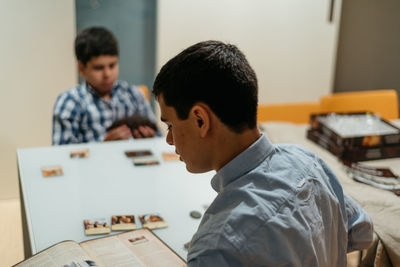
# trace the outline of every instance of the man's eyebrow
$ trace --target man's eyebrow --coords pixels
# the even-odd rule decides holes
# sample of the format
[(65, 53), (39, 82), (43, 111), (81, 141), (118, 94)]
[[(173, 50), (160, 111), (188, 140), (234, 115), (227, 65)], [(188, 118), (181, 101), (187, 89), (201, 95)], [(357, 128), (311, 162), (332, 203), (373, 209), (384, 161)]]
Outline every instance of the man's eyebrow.
[(167, 120), (164, 118), (162, 117), (160, 118), (162, 122), (166, 122)]

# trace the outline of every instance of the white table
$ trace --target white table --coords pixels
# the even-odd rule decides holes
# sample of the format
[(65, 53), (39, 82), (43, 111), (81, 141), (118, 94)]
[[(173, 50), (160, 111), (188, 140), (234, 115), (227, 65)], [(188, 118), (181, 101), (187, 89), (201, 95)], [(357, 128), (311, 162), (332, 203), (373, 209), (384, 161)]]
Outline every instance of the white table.
[[(209, 205), (216, 196), (216, 192), (211, 189), (210, 181), (215, 172), (210, 172), (202, 174), (191, 174), (185, 169), (185, 164), (179, 161), (167, 162), (161, 158), (161, 152), (174, 152), (174, 147), (167, 145), (164, 138), (148, 139), (47, 147), (19, 149), (17, 151), (22, 202), (23, 216), (26, 220), (27, 234), (24, 239), (31, 251), (25, 251), (27, 257), (63, 240), (74, 240), (78, 242), (100, 236), (88, 236), (84, 235), (83, 220), (104, 217), (109, 223), (112, 215), (134, 214), (139, 228), (138, 215), (159, 212), (168, 224), (168, 228), (153, 230), (157, 235), (182, 257), (186, 259), (187, 252), (183, 247), (185, 243), (190, 241), (199, 224), (200, 219), (191, 218), (189, 214), (193, 209), (204, 213), (204, 206)], [(125, 157), (124, 150), (150, 149), (160, 161), (160, 165), (150, 166), (134, 166), (131, 159)], [(61, 177), (43, 178), (41, 171), (41, 167), (50, 165), (61, 165), (65, 174)], [(90, 154), (88, 158), (70, 158), (69, 151), (87, 147)]]
[[(191, 174), (186, 170), (183, 162), (163, 162), (161, 152), (173, 152), (175, 148), (166, 144), (164, 138), (152, 139), (50, 147), (18, 149), (18, 158), (22, 202), (28, 230), (25, 239), (30, 247), (25, 256), (38, 252), (60, 241), (69, 239), (80, 242), (98, 236), (85, 236), (83, 230), (83, 219), (103, 217), (110, 220), (111, 215), (133, 214), (138, 215), (146, 213), (159, 212), (169, 224), (168, 228), (153, 230), (157, 235), (182, 257), (186, 259), (186, 252), (183, 248), (184, 243), (190, 241), (197, 228), (200, 221), (189, 216), (190, 210), (204, 211), (204, 205), (210, 204), (217, 194), (210, 187), (210, 180), (215, 173)], [(400, 263), (400, 198), (390, 192), (359, 183), (351, 179), (345, 172), (336, 157), (314, 143), (306, 139), (306, 130), (308, 126), (288, 123), (264, 123), (264, 131), (273, 143), (294, 143), (302, 145), (315, 152), (327, 162), (338, 177), (345, 191), (363, 206), (373, 220), (375, 231), (380, 237), (376, 245), (382, 245), (380, 252), (384, 251), (395, 266)], [(150, 149), (159, 160), (161, 165), (136, 167), (132, 165), (132, 160), (125, 157), (124, 150)], [(41, 166), (62, 164), (65, 176), (52, 178), (42, 178)], [(400, 158), (366, 162), (366, 164), (390, 167), (395, 173), (400, 174)], [(89, 148), (90, 156), (86, 159), (71, 159), (68, 152), (79, 148)], [(396, 123), (400, 127), (400, 120)]]

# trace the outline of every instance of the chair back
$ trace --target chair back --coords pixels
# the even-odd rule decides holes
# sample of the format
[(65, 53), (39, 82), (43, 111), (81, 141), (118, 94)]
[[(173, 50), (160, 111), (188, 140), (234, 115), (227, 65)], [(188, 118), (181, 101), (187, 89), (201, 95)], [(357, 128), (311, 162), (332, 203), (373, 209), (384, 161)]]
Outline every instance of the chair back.
[(136, 87), (141, 91), (147, 101), (150, 102), (150, 95), (148, 87), (145, 85), (137, 85)]
[(264, 104), (259, 105), (258, 109), (257, 120), (258, 122), (275, 121), (284, 121), (296, 123), (309, 123), (310, 114), (319, 112), (319, 102), (299, 102), (297, 103), (273, 104)]
[(386, 120), (397, 119), (399, 114), (398, 99), (396, 90), (373, 90), (371, 91), (361, 91), (351, 92), (335, 93), (330, 95), (322, 96), (320, 102), (320, 112), (346, 112), (369, 111), (378, 114)]
[(352, 92), (334, 93), (320, 97), (320, 102), (296, 102), (280, 104), (259, 104), (257, 118), (257, 122), (280, 121), (296, 123), (308, 123), (311, 114), (316, 113), (343, 112), (372, 112), (380, 115), (383, 119), (390, 120), (399, 118), (399, 107), (397, 91), (393, 89), (386, 90), (358, 91)]

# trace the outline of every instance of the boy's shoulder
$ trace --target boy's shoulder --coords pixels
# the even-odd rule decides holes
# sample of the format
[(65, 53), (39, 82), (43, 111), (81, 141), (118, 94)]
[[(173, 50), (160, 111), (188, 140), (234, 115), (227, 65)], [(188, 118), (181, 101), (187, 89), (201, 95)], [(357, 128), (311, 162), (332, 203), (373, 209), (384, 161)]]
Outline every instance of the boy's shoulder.
[(129, 81), (122, 80), (118, 80), (115, 82), (115, 86), (124, 91), (128, 91), (130, 92), (137, 93), (138, 91), (138, 89), (136, 85), (128, 82)]
[(116, 80), (116, 82), (115, 82), (117, 86), (119, 86), (125, 89), (132, 87), (134, 86), (128, 82), (124, 80)]
[(119, 92), (125, 94), (131, 95), (132, 96), (136, 99), (141, 99), (143, 94), (137, 85), (133, 84), (130, 83), (124, 80), (117, 80), (115, 83), (116, 88), (118, 88)]
[(275, 144), (275, 147), (280, 153), (277, 154), (283, 155), (287, 157), (296, 159), (303, 158), (315, 159), (319, 157), (313, 152), (307, 148), (301, 145), (295, 144)]
[(68, 89), (60, 93), (57, 98), (57, 102), (61, 102), (70, 101), (80, 102), (85, 96), (87, 94), (87, 90), (84, 88), (85, 86), (84, 84), (80, 84), (75, 87)]

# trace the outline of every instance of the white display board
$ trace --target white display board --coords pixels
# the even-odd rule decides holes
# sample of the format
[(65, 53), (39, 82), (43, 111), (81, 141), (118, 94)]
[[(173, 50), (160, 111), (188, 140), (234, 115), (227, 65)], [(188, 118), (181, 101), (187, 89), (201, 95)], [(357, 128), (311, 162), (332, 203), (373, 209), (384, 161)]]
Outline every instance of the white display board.
[[(201, 220), (190, 217), (190, 212), (194, 210), (204, 213), (206, 206), (210, 204), (217, 194), (211, 187), (210, 181), (215, 172), (210, 172), (202, 174), (192, 174), (187, 171), (183, 162), (177, 161), (163, 161), (162, 152), (173, 152), (174, 148), (166, 143), (164, 138), (147, 139), (49, 147), (18, 149), (18, 158), (21, 189), (23, 196), (30, 242), (32, 253), (38, 252), (58, 242), (65, 240), (74, 240), (78, 242), (100, 236), (85, 236), (84, 231), (83, 220), (105, 217), (110, 225), (112, 215), (134, 214), (139, 228), (138, 215), (150, 213), (159, 213), (166, 221), (169, 227), (162, 229), (157, 229), (153, 232), (158, 236), (182, 257), (186, 259), (186, 251), (183, 245), (190, 241)], [(141, 150), (150, 149), (155, 157), (159, 160), (160, 164), (152, 166), (134, 166), (131, 158), (127, 158), (123, 152), (129, 150)], [(42, 166), (61, 165), (64, 172), (63, 176), (44, 178), (41, 171)], [(70, 151), (78, 148), (89, 148), (89, 158), (70, 158)]]

